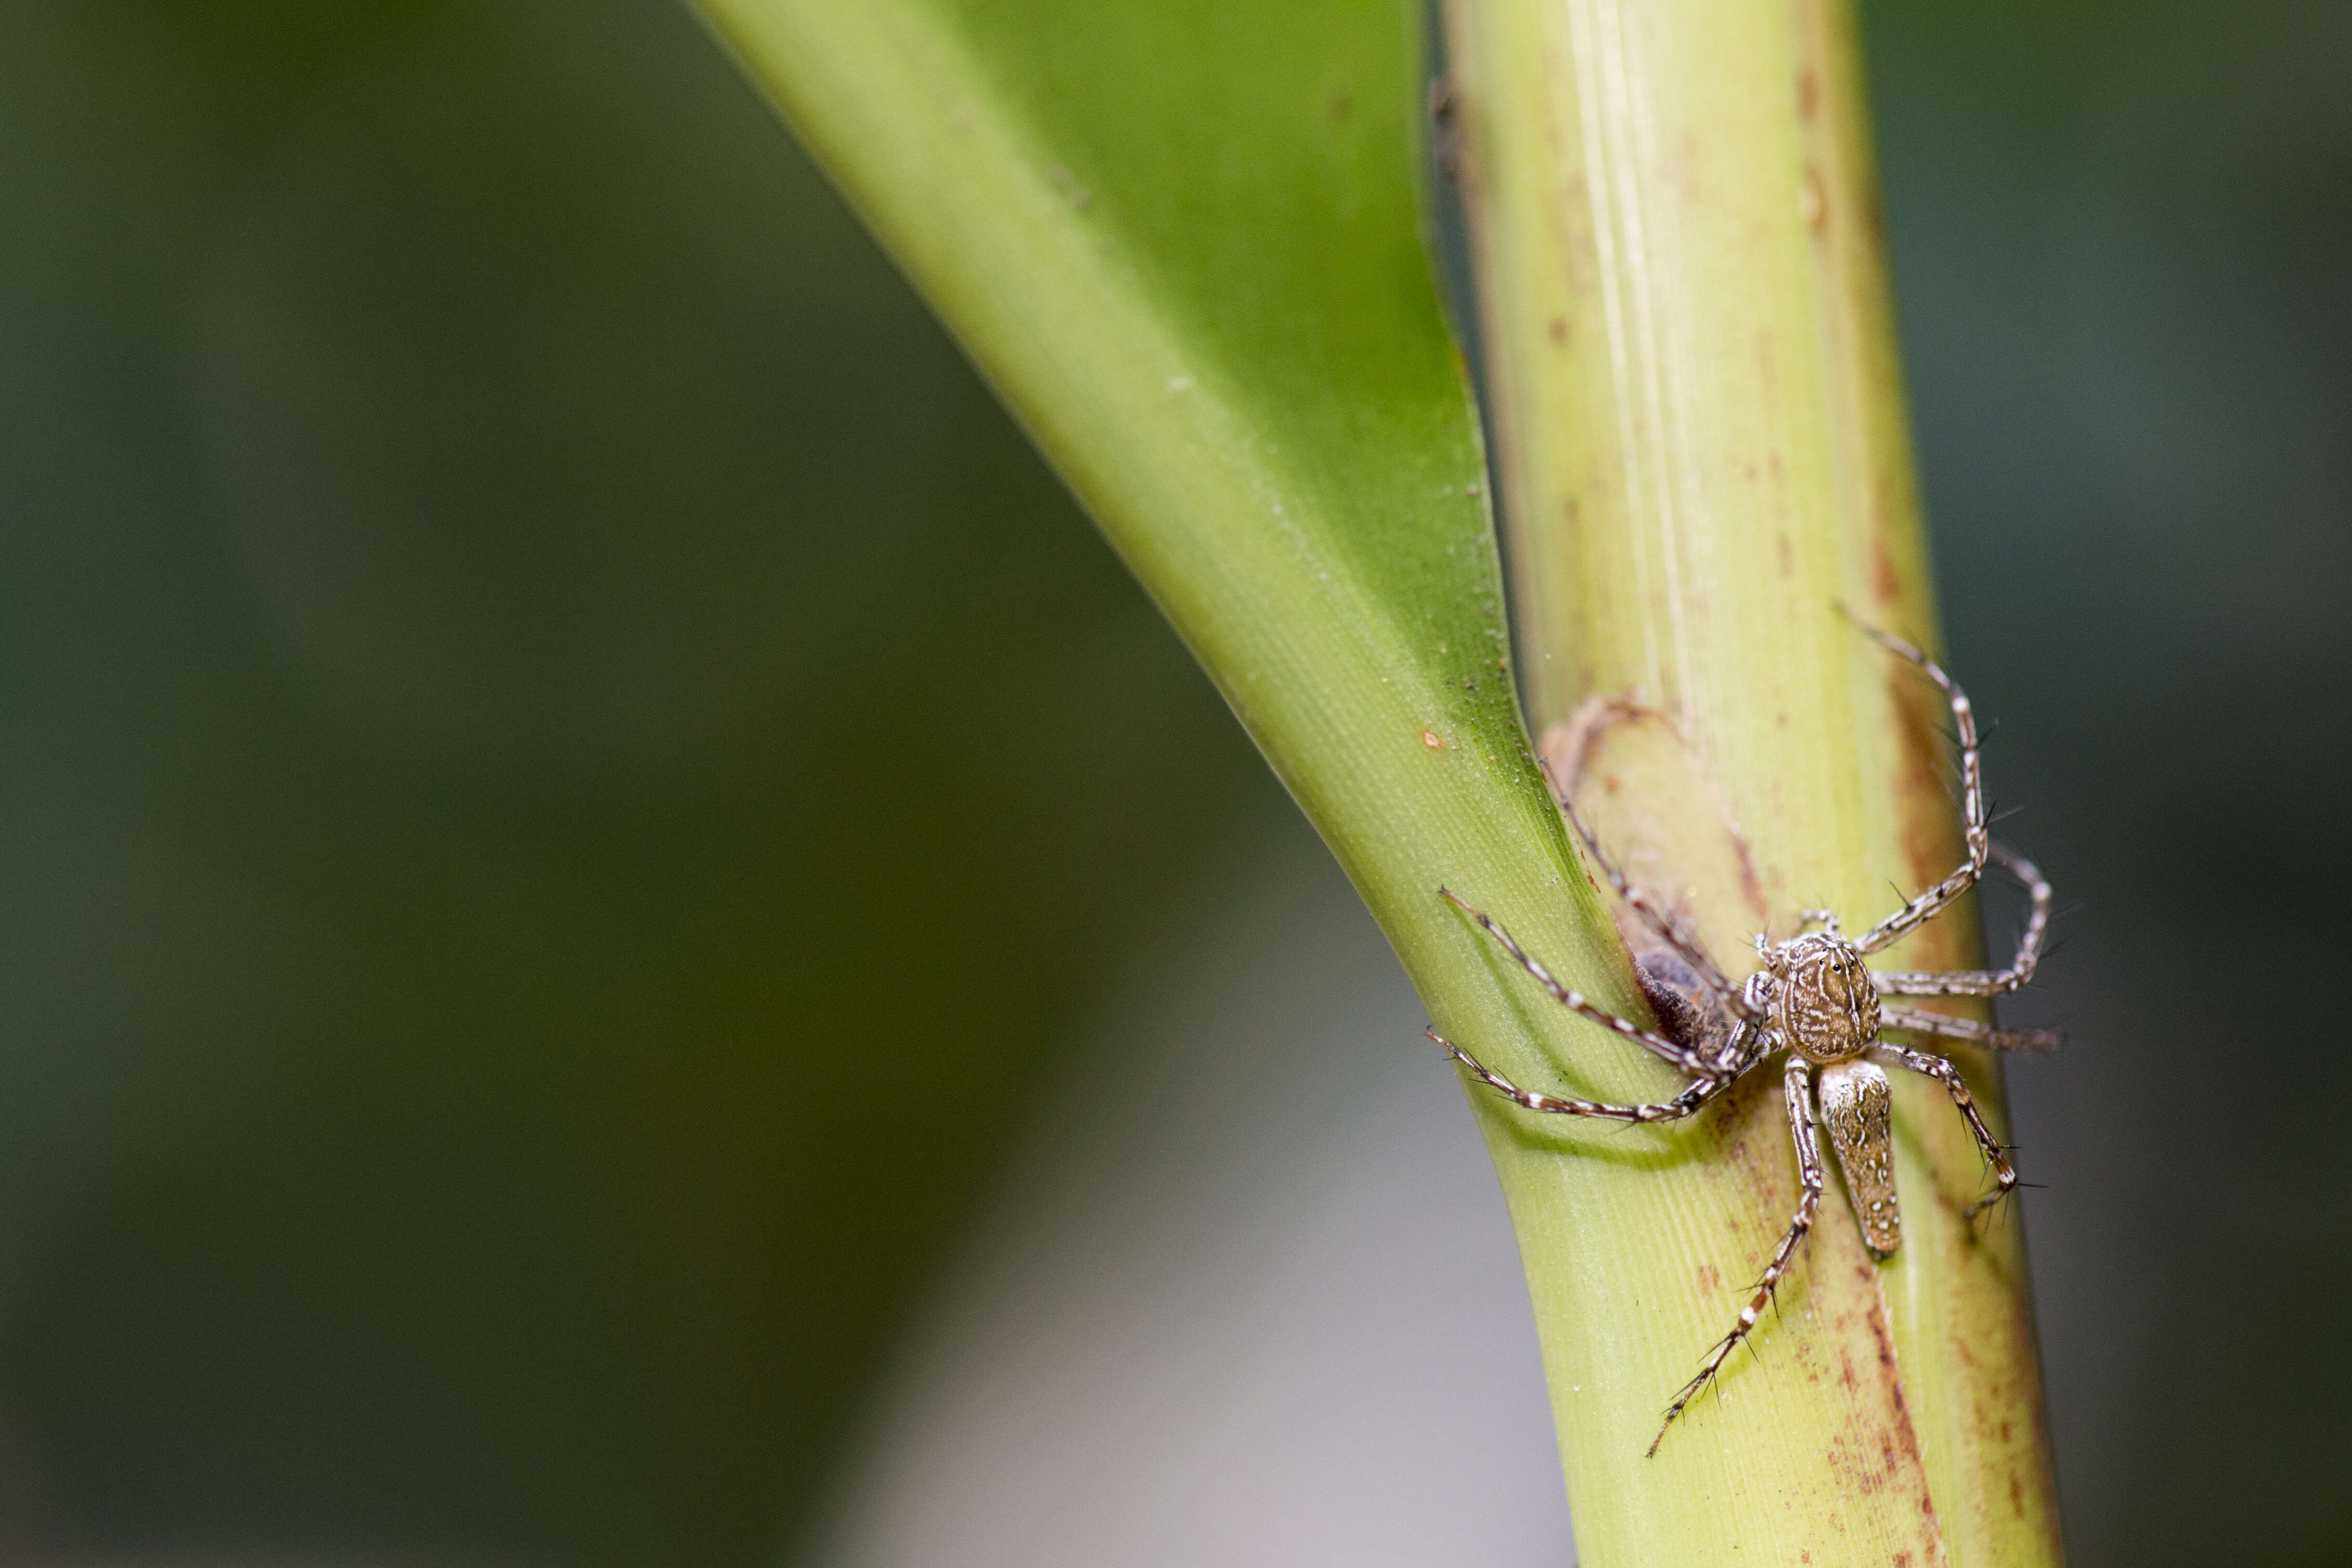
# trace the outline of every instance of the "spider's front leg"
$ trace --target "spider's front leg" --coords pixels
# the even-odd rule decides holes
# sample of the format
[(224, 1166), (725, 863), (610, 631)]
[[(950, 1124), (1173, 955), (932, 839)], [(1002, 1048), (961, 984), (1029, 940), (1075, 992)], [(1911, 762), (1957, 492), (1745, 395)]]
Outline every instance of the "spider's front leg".
[(1500, 925), (1446, 888), (1441, 888), (1439, 893), (1486, 932), (1559, 1004), (1643, 1046), (1694, 1077), (1719, 1076), (1720, 1069), (1706, 1053), (1691, 1049), (1594, 1005), (1579, 992), (1562, 984), (1539, 962), (1529, 955)]
[(1963, 800), (1966, 859), (1950, 875), (1878, 923), (1854, 942), (1864, 955), (1882, 950), (1928, 920), (1973, 885), (1987, 862), (1990, 847), (1981, 776), (1979, 738), (1969, 699), (1952, 678), (1914, 644), (1868, 625), (1860, 625), (1863, 632), (1890, 652), (1914, 664), (1941, 690), (1948, 701), (1958, 739)]
[(1916, 996), (1990, 996), (2014, 991), (2028, 982), (2036, 971), (2048, 925), (2053, 894), (2052, 886), (2032, 863), (2003, 845), (1990, 845), (1990, 857), (2028, 891), (2032, 909), (2011, 967), (2001, 971), (1879, 972), (1872, 977), (1882, 993)]
[(1824, 1186), (1824, 1171), (1815, 1135), (1811, 1090), (1813, 1068), (1801, 1057), (1791, 1054), (1784, 1073), (1784, 1088), (1792, 1139), (1796, 1148), (1802, 1189), (1795, 1215), (1730, 1333), (1712, 1349), (1696, 1375), (1679, 1391), (1668, 1407), (1647, 1454), (1654, 1458), (1670, 1425), (1717, 1375), (1727, 1357), (1751, 1332), (1811, 1229)]
[(1432, 1028), (1423, 1031), (1455, 1060), (1481, 1080), (1522, 1107), (1532, 1111), (1644, 1124), (1683, 1119), (1696, 1113), (1736, 1080), (1736, 1074), (1703, 1078), (1686, 1088), (1670, 1102), (1622, 1104), (1548, 1095), (1521, 1088), (1485, 1065)]
[(1552, 796), (1588, 855), (1600, 869), (1619, 898), (1685, 963), (1736, 1016), (1750, 1023), (1761, 1023), (1763, 1015), (1755, 1009), (1694, 936), (1683, 930), (1671, 913), (1655, 904), (1646, 893), (1632, 883), (1601, 847), (1573, 802), (1552, 772), (1549, 760), (1538, 759)]

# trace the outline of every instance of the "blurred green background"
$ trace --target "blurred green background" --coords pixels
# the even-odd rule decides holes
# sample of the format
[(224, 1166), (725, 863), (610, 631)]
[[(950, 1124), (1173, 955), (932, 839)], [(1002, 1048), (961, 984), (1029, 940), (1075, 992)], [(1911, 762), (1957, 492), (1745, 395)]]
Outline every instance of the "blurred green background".
[[(772, 1560), (849, 1463), (840, 1433), (1006, 1156), (1015, 1110), (1072, 1067), (1087, 1014), (1156, 947), (1234, 843), (1287, 832), (1287, 803), (1140, 594), (758, 99), (674, 0), (7, 1), (0, 26), (0, 1549), (15, 1559), (740, 1564)], [(2047, 1369), (2076, 1563), (2343, 1562), (2352, 1537), (2329, 1490), (2347, 1459), (2352, 1078), (2333, 983), (2344, 967), (2352, 434), (2352, 16), (2335, 5), (1870, 3), (1864, 6), (1916, 422), (1956, 666), (1999, 727), (1989, 764), (2011, 833), (2060, 879), (2065, 945), (2020, 1018), (2063, 1018), (2079, 1044), (2013, 1072)]]

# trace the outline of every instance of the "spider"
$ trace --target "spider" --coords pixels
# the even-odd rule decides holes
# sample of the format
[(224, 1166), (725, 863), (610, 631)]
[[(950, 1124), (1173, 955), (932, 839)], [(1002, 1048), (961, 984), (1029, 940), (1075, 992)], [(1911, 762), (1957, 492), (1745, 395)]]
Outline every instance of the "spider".
[[(1647, 1453), (1654, 1457), (1668, 1428), (1751, 1332), (1811, 1228), (1825, 1182), (1814, 1126), (1824, 1127), (1845, 1176), (1864, 1242), (1881, 1260), (1900, 1245), (1901, 1222), (1891, 1162), (1889, 1066), (1932, 1077), (1947, 1089), (1991, 1168), (1995, 1186), (1966, 1212), (1969, 1218), (2011, 1192), (2018, 1176), (1953, 1064), (1940, 1054), (1879, 1040), (1882, 1030), (1959, 1040), (1995, 1049), (2047, 1048), (2059, 1043), (2055, 1033), (2011, 1031), (1882, 1001), (1882, 996), (1995, 996), (2023, 987), (2036, 970), (2051, 909), (2052, 887), (2030, 862), (1989, 839), (1977, 734), (1969, 699), (1940, 667), (1906, 641), (1866, 626), (1864, 633), (1924, 673), (1948, 699), (1958, 736), (1967, 857), (1950, 874), (1854, 938), (1843, 935), (1833, 911), (1805, 910), (1792, 937), (1755, 936), (1759, 967), (1737, 987), (1671, 914), (1629, 881), (1601, 849), (1564, 790), (1553, 790), (1578, 838), (1623, 904), (1682, 960), (1728, 1016), (1729, 1028), (1692, 1045), (1603, 1010), (1560, 982), (1495, 921), (1444, 887), (1439, 892), (1487, 933), (1559, 1004), (1654, 1052), (1691, 1077), (1689, 1084), (1671, 1100), (1647, 1104), (1615, 1104), (1552, 1096), (1519, 1088), (1431, 1029), (1428, 1035), (1476, 1077), (1527, 1110), (1643, 1124), (1690, 1118), (1752, 1070), (1785, 1050), (1784, 1096), (1802, 1186), (1796, 1212), (1732, 1330), (1709, 1351), (1699, 1371), (1673, 1398)], [(2011, 966), (1993, 971), (1904, 972), (1870, 970), (1863, 962), (1933, 918), (1975, 884), (1989, 862), (1999, 865), (2029, 892), (2032, 911)]]

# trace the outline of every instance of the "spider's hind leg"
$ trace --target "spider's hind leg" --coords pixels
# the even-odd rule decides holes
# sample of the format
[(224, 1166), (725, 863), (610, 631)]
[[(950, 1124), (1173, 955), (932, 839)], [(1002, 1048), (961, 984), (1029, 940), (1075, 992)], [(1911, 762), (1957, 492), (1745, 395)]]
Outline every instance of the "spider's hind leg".
[(1989, 1027), (1970, 1020), (1881, 1001), (1880, 1012), (1884, 1027), (1966, 1040), (1994, 1050), (2051, 1051), (2064, 1043), (2062, 1031), (2052, 1030), (2012, 1030)]
[(2019, 1180), (2004, 1147), (1996, 1140), (1957, 1068), (1948, 1060), (1933, 1054), (1881, 1042), (1871, 1053), (1883, 1061), (1942, 1082), (1968, 1124), (1995, 1176), (1996, 1189), (1975, 1201), (1964, 1213), (1963, 1218), (1971, 1218), (2011, 1195)]
[(1784, 1085), (1792, 1137), (1796, 1147), (1802, 1189), (1796, 1213), (1731, 1332), (1711, 1350), (1697, 1375), (1675, 1395), (1647, 1452), (1654, 1458), (1671, 1423), (1717, 1375), (1730, 1353), (1748, 1336), (1810, 1231), (1824, 1186), (1824, 1172), (1814, 1131), (1812, 1110), (1812, 1068), (1803, 1058), (1792, 1055), (1785, 1070)]

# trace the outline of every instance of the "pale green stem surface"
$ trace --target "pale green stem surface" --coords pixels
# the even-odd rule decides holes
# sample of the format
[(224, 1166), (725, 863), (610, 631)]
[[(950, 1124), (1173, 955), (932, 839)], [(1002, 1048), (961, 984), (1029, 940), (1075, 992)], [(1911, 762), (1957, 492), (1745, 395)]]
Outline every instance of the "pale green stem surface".
[[(1830, 906), (1857, 931), (1960, 860), (1956, 815), (1937, 774), (1941, 700), (1916, 674), (1861, 639), (1835, 607), (1933, 646), (1937, 629), (1912, 474), (1853, 18), (1840, 0), (1447, 0), (1447, 29), (1515, 575), (1514, 610), (1535, 728), (1544, 732), (1600, 695), (1661, 711), (1743, 836), (1776, 935), (1801, 907)], [(1891, 1262), (1870, 1262), (1833, 1174), (1810, 1251), (1759, 1344), (1644, 1464), (1651, 1396), (1727, 1324), (1798, 1197), (1777, 1081), (1718, 1115), (1710, 1140), (1740, 1155), (1678, 1166), (1669, 1185), (1599, 1161), (1563, 1160), (1507, 1106), (1485, 1117), (1525, 1245), (1586, 1563), (2041, 1563), (2060, 1556), (2021, 1244), (2012, 1212), (1972, 1237), (1959, 1212), (1982, 1189), (1983, 1163), (1945, 1092), (1925, 1079), (1897, 1074), (1897, 1164), (1907, 1237)], [(1967, 967), (1979, 957), (1974, 907), (1962, 904), (1890, 955), (1895, 967)], [(1754, 915), (1701, 894), (1691, 913), (1736, 977)], [(1589, 1250), (1624, 1234), (1635, 1209), (1652, 1216), (1651, 1269), (1594, 1268)], [(2000, 1128), (1997, 1074), (1977, 1052), (1956, 1053)]]
[[(699, 0), (700, 6), (1029, 430), (1210, 673), (1378, 916), (1439, 1027), (1536, 1085), (1618, 1100), (1664, 1098), (1678, 1082), (1662, 1064), (1559, 1009), (1437, 894), (1458, 887), (1603, 1005), (1639, 1013), (1624, 950), (1530, 764), (1514, 695), (1476, 426), (1419, 233), (1414, 139), (1423, 107), (1416, 7), (1389, 0)], [(1591, 513), (1570, 532), (1524, 531), (1538, 715), (1548, 722), (1584, 690), (1633, 690), (1678, 715), (1748, 832), (1773, 898), (1875, 910), (1874, 890), (1957, 850), (1948, 810), (1875, 656), (1830, 616), (1839, 595), (1916, 632), (1926, 603), (1873, 247), (1799, 216), (1808, 166), (1836, 204), (1866, 186), (1850, 77), (1822, 75), (1820, 120), (1800, 123), (1798, 68), (1828, 47), (1811, 13), (1738, 3), (1637, 7), (1492, 5), (1455, 14), (1477, 169), (1497, 171), (1480, 231), (1515, 506), (1529, 520), (1576, 497)], [(1737, 1288), (1794, 1202), (1794, 1164), (1768, 1099), (1696, 1129), (1596, 1127), (1517, 1113), (1475, 1092), (1513, 1209), (1539, 1316), (1586, 1563), (1995, 1561), (1974, 1542), (2047, 1538), (2050, 1512), (2013, 1240), (1974, 1249), (1950, 1215), (1977, 1182), (1964, 1132), (1909, 1094), (1901, 1176), (1919, 1215), (1900, 1263), (1872, 1271), (1834, 1200), (1788, 1315), (1652, 1461), (1642, 1458), (1662, 1406), (1737, 1311)], [(1580, 99), (1572, 20), (1597, 16), (1642, 45), (1598, 60), (1610, 92), (1642, 88), (1649, 100)], [(1617, 339), (1581, 304), (1553, 368), (1550, 297), (1593, 289), (1653, 312)], [(1600, 259), (1591, 216), (1664, 218), (1682, 225)], [(948, 790), (975, 736), (928, 736)], [(1614, 181), (1604, 205), (1565, 199), (1594, 170)]]

